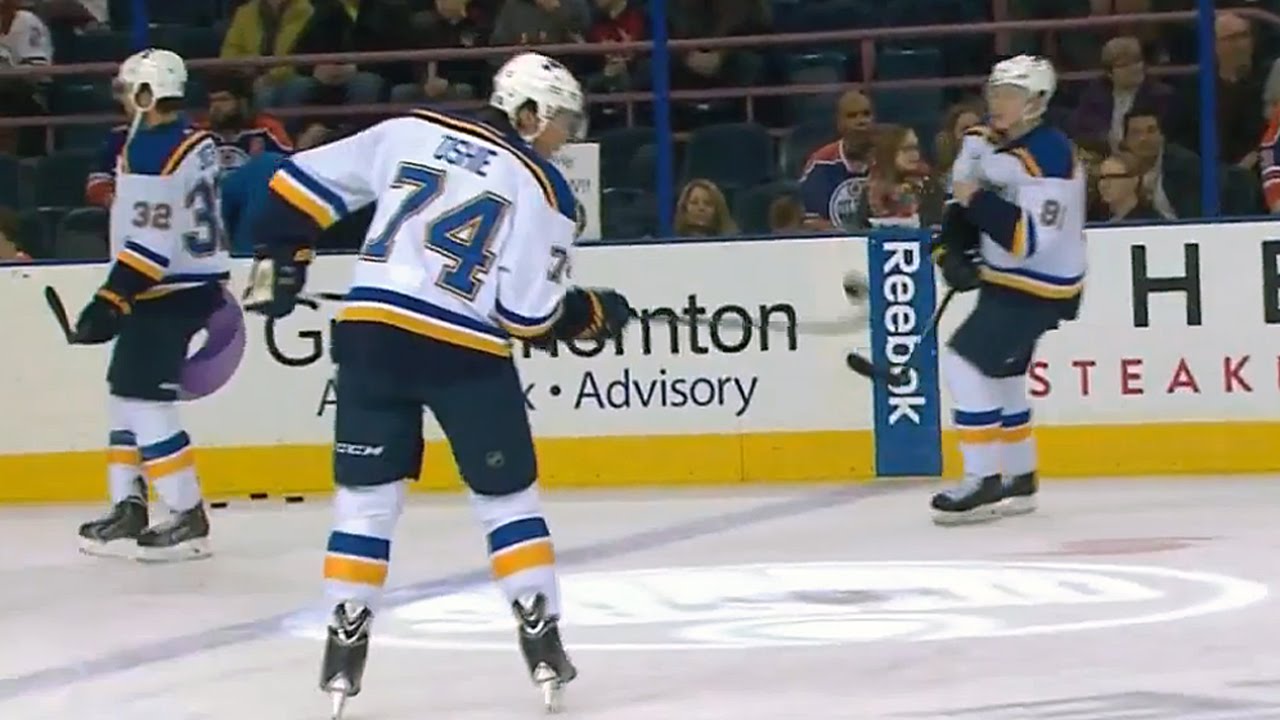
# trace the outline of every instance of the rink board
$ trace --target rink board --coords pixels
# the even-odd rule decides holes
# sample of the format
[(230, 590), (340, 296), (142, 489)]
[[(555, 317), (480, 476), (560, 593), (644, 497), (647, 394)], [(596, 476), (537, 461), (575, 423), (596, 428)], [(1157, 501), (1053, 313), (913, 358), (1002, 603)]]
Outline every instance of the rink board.
[[(890, 357), (917, 340), (939, 291), (927, 263), (910, 262), (924, 237), (911, 235), (580, 248), (573, 281), (624, 288), (643, 317), (619, 345), (580, 344), (551, 357), (539, 351), (517, 351), (538, 441), (541, 479), (549, 486), (618, 486), (843, 480), (955, 473), (959, 463), (948, 429), (948, 400), (931, 361), (908, 396), (891, 396), (846, 370), (843, 357), (852, 347)], [(1031, 383), (1045, 476), (1263, 472), (1279, 468), (1280, 346), (1272, 326), (1280, 322), (1279, 223), (1097, 229), (1090, 232), (1090, 276), (1082, 318), (1047, 337), (1038, 352)], [(67, 347), (40, 296), (45, 284), (56, 287), (74, 313), (102, 279), (106, 265), (23, 266), (0, 270), (0, 305), (6, 309), (8, 361), (0, 386), (7, 410), (0, 418), (0, 501), (96, 500), (103, 497), (106, 347)], [(303, 309), (270, 328), (258, 316), (246, 318), (246, 349), (230, 382), (209, 396), (183, 404), (183, 419), (197, 445), (197, 464), (209, 496), (319, 492), (330, 489), (331, 366), (325, 353), (332, 304), (317, 312)], [(852, 313), (840, 284), (850, 268), (872, 279), (869, 329), (849, 336), (814, 336), (794, 331), (796, 323), (843, 318)], [(451, 489), (459, 484), (440, 434), (428, 418), (428, 453), (420, 488)], [(320, 258), (308, 279), (311, 290), (337, 290), (347, 286), (351, 257)], [(965, 315), (973, 296), (961, 296), (943, 321), (944, 338)], [(669, 319), (695, 316), (710, 324), (694, 329)], [(769, 330), (742, 330), (742, 319), (770, 324)], [(237, 264), (232, 289), (241, 288), (247, 265)]]

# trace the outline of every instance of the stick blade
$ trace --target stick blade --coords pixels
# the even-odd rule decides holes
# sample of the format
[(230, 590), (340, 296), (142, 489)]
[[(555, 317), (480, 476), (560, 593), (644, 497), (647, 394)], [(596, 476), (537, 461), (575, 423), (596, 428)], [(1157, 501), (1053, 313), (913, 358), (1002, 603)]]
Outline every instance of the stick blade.
[(45, 286), (44, 291), (44, 298), (59, 327), (68, 343), (72, 343), (74, 338), (70, 323), (69, 317), (62, 301), (56, 290), (51, 286)]
[(846, 358), (847, 367), (856, 373), (870, 379), (885, 379), (884, 375), (880, 372), (868, 358), (856, 352), (850, 352)]

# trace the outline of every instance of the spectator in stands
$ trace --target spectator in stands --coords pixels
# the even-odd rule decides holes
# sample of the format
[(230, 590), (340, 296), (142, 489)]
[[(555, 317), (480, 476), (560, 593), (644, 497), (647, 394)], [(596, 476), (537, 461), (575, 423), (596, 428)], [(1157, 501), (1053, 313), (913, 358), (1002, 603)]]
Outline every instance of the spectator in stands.
[(678, 197), (673, 229), (678, 237), (714, 237), (735, 235), (740, 231), (730, 212), (724, 194), (713, 182), (703, 179), (693, 179), (688, 182)]
[(1162, 216), (1168, 218), (1196, 218), (1201, 212), (1199, 180), (1200, 172), (1200, 160), (1194, 153), (1165, 139), (1158, 112), (1151, 108), (1136, 107), (1126, 116), (1124, 148), (1135, 157), (1141, 177), (1143, 192), (1147, 194), (1155, 210)]
[(0, 207), (0, 263), (31, 260), (30, 256), (20, 248), (17, 243), (20, 224), (17, 215), (12, 209), (5, 207)]
[(1273, 214), (1280, 214), (1280, 157), (1277, 153), (1280, 148), (1280, 59), (1273, 62), (1264, 87), (1264, 104), (1268, 112), (1268, 124), (1260, 143), (1259, 173), (1264, 201), (1267, 211)]
[[(561, 44), (585, 41), (585, 35), (590, 23), (590, 15), (586, 0), (505, 0), (496, 18), (492, 38), (492, 45), (520, 45)], [(492, 64), (500, 64), (507, 58), (495, 57)]]
[(1090, 218), (1099, 217), (1105, 217), (1106, 208), (1099, 194), (1098, 183), (1102, 161), (1112, 153), (1106, 140), (1098, 137), (1084, 137), (1074, 143), (1076, 159), (1085, 171), (1087, 196), (1086, 203), (1086, 217)]
[[(1232, 12), (1218, 12), (1215, 23), (1215, 47), (1217, 76), (1216, 91), (1216, 112), (1220, 161), (1250, 170), (1257, 170), (1258, 141), (1264, 131), (1266, 118), (1263, 106), (1264, 68), (1255, 63), (1253, 31), (1247, 21)], [(1169, 136), (1177, 143), (1196, 152), (1200, 151), (1199, 134), (1199, 112), (1187, 111), (1172, 116)], [(1188, 92), (1177, 98), (1177, 107), (1192, 109), (1199, 107), (1198, 93), (1193, 86), (1188, 86)]]
[(292, 140), (280, 121), (273, 116), (256, 111), (253, 106), (252, 91), (249, 78), (238, 72), (223, 72), (210, 76), (206, 82), (208, 94), (208, 113), (204, 123), (216, 136), (219, 148), (219, 162), (224, 172), (240, 167), (251, 157), (266, 152), (290, 154), (294, 149)]
[[(0, 67), (45, 66), (52, 64), (54, 53), (51, 36), (48, 28), (40, 17), (30, 10), (22, 9), (20, 0), (0, 0)], [(0, 79), (0, 115), (11, 117), (42, 115), (46, 112), (45, 79), (34, 77)], [(0, 131), (0, 151), (23, 156), (37, 156), (44, 153), (44, 127), (24, 128), (22, 132)]]
[[(300, 54), (344, 53), (393, 50), (411, 46), (411, 16), (408, 6), (397, 0), (311, 0), (315, 11), (297, 41), (294, 52)], [(407, 63), (395, 63), (382, 67), (377, 71), (350, 63), (322, 63), (309, 68), (299, 68), (300, 75), (286, 82), (280, 92), (280, 104), (285, 106), (350, 104), (355, 105), (380, 103), (389, 78), (407, 82), (412, 79), (412, 67)]]
[[(487, 93), (492, 67), (485, 59), (431, 61), (417, 69), (416, 82), (396, 85), (391, 92), (391, 102), (413, 104), (427, 102), (471, 99)], [(414, 14), (415, 36), (419, 38), (414, 47), (423, 49), (475, 48), (489, 44), (489, 20), (472, 0), (435, 0), (433, 9)]]
[[(299, 37), (306, 27), (313, 14), (311, 0), (248, 0), (235, 11), (225, 36), (220, 55), (224, 58), (236, 58), (286, 56), (293, 52)], [(279, 92), (285, 83), (297, 77), (297, 70), (292, 66), (284, 65), (266, 70), (256, 75), (254, 82), (254, 98), (258, 108), (274, 107), (280, 101)]]
[(1165, 219), (1154, 207), (1147, 193), (1143, 192), (1141, 169), (1142, 163), (1130, 153), (1120, 152), (1106, 158), (1100, 165), (1097, 183), (1099, 196), (1105, 206), (1105, 211), (1097, 215), (1090, 216), (1090, 221), (1105, 222), (1136, 221), (1159, 221)]
[(940, 129), (935, 137), (936, 172), (941, 176), (949, 176), (962, 143), (964, 132), (980, 122), (983, 114), (983, 103), (979, 100), (967, 100), (952, 105), (946, 112)]
[(34, 6), (39, 14), (46, 20), (50, 28), (56, 32), (60, 27), (72, 29), (92, 29), (108, 25), (109, 19), (108, 0), (46, 0), (41, 4)]
[(860, 226), (860, 219), (866, 216), (862, 206), (871, 160), (874, 115), (871, 101), (860, 91), (848, 91), (838, 101), (836, 124), (839, 138), (813, 152), (800, 179), (801, 192), (806, 212), (805, 227), (816, 230), (828, 230), (836, 228)]
[(867, 185), (867, 199), (863, 206), (867, 209), (868, 225), (872, 227), (885, 225), (915, 227), (935, 224), (941, 220), (942, 196), (928, 179), (929, 169), (922, 157), (919, 141), (915, 131), (908, 127), (899, 125), (882, 125), (877, 130), (872, 152), (872, 162)]
[[(715, 38), (768, 33), (771, 25), (770, 8), (767, 0), (670, 0), (668, 8), (673, 39), (702, 38)], [(673, 89), (700, 89), (714, 87), (750, 85), (759, 79), (764, 62), (756, 52), (740, 49), (695, 49), (672, 54), (671, 83)]]
[(796, 196), (789, 194), (784, 194), (774, 198), (769, 207), (768, 220), (771, 232), (776, 235), (799, 234), (804, 230), (804, 206)]
[(1112, 151), (1119, 148), (1124, 136), (1124, 120), (1129, 111), (1136, 105), (1152, 108), (1164, 119), (1173, 94), (1172, 89), (1146, 74), (1146, 66), (1140, 41), (1131, 35), (1111, 39), (1102, 48), (1102, 65), (1105, 75), (1089, 84), (1082, 94), (1077, 107), (1070, 117), (1066, 129), (1074, 138), (1087, 137), (1106, 138)]
[[(643, 41), (648, 37), (645, 13), (629, 0), (595, 0), (599, 14), (587, 34), (587, 40), (594, 44), (607, 44)], [(631, 90), (634, 68), (635, 53), (617, 52), (599, 57), (593, 66), (588, 68), (587, 88), (591, 91), (604, 93)]]

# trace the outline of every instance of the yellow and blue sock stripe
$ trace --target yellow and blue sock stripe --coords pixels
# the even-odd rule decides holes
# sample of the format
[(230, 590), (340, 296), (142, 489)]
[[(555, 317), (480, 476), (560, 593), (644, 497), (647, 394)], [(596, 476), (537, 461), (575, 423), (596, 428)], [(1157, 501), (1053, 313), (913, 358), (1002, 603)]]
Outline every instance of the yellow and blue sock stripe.
[(489, 554), (494, 577), (500, 580), (521, 572), (554, 565), (555, 557), (549, 529), (544, 519), (538, 515), (517, 519), (494, 528), (488, 535)]
[(140, 447), (139, 452), (144, 473), (148, 479), (155, 480), (194, 467), (194, 454), (188, 434), (183, 430), (161, 441)]
[(334, 530), (329, 536), (324, 563), (324, 578), (331, 581), (380, 587), (384, 585), (388, 575), (391, 541), (386, 539)]

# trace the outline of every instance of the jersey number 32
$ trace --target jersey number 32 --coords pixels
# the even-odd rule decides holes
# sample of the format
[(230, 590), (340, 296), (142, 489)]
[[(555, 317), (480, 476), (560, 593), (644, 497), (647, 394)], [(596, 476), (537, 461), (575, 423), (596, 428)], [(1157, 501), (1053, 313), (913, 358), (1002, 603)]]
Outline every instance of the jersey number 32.
[[(486, 191), (436, 215), (426, 225), (424, 247), (445, 257), (445, 266), (435, 282), (438, 286), (468, 301), (474, 300), (495, 258), (490, 247), (503, 217), (510, 204), (507, 200)], [(360, 253), (362, 259), (384, 263), (389, 258), (400, 230), (409, 219), (426, 210), (443, 193), (446, 177), (444, 171), (403, 161), (398, 167), (392, 188), (408, 188), (409, 192), (378, 234), (367, 239)]]

